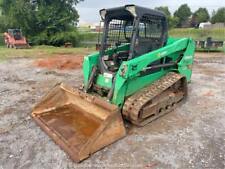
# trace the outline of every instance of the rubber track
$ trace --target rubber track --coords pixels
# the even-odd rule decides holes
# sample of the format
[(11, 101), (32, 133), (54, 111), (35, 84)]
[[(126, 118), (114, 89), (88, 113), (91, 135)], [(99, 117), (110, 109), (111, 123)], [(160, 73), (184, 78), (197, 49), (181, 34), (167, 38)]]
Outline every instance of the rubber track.
[[(185, 77), (181, 75), (173, 72), (171, 72), (167, 74), (167, 75), (156, 81), (154, 83), (138, 92), (135, 94), (129, 97), (125, 102), (122, 113), (124, 117), (130, 121), (131, 122), (139, 126), (142, 126), (152, 121), (154, 120), (147, 121), (149, 122), (140, 123), (139, 120), (139, 115), (140, 111), (146, 103), (158, 96), (167, 89), (183, 78)], [(168, 112), (163, 112), (160, 114), (164, 114)], [(186, 92), (185, 90), (185, 94), (186, 96)]]

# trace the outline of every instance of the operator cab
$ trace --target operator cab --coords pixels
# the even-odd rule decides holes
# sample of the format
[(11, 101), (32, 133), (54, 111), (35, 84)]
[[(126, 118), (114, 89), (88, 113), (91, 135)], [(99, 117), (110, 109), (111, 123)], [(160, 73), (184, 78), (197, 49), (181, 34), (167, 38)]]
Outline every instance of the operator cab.
[(110, 9), (104, 9), (100, 10), (100, 14), (102, 19), (104, 23), (104, 27), (101, 44), (100, 53), (99, 68), (102, 73), (108, 72), (109, 73), (113, 73), (117, 72), (120, 66), (123, 61), (127, 61), (140, 56), (147, 53), (160, 48), (164, 46), (167, 40), (167, 23), (165, 15), (161, 12), (137, 6), (133, 5), (127, 5), (123, 7), (114, 8)]
[(22, 34), (20, 29), (8, 29), (8, 34), (9, 32), (10, 36), (14, 37), (15, 40), (21, 40), (22, 38)]

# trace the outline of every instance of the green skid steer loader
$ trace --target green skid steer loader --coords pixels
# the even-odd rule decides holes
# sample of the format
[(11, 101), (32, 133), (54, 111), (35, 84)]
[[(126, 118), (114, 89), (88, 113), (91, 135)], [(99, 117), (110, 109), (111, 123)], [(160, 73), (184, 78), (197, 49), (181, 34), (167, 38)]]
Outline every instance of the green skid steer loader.
[(100, 10), (101, 17), (104, 22), (100, 51), (84, 57), (83, 66), (83, 70), (84, 80), (82, 89), (74, 89), (64, 84), (56, 85), (35, 107), (32, 113), (32, 117), (51, 138), (63, 149), (67, 152), (74, 161), (79, 162), (87, 158), (95, 152), (125, 136), (126, 132), (123, 119), (127, 120), (133, 124), (139, 126), (143, 126), (149, 123), (172, 110), (185, 100), (187, 96), (187, 83), (191, 80), (193, 62), (195, 49), (195, 44), (193, 40), (189, 38), (185, 38), (177, 39), (168, 37), (168, 30), (166, 16), (161, 12), (133, 5), (127, 5), (122, 7)]

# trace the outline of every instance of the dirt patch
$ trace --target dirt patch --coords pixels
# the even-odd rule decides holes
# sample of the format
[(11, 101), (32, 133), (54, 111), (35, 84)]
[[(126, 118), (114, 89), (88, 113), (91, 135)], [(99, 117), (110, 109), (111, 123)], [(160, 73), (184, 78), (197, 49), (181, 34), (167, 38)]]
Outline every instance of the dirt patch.
[(53, 69), (65, 70), (76, 69), (80, 69), (82, 67), (83, 57), (84, 56), (78, 55), (72, 55), (74, 56), (68, 55), (58, 55), (48, 58), (44, 58), (36, 60), (34, 63), (35, 66), (44, 68)]
[(209, 90), (211, 91), (207, 91), (205, 94), (204, 92), (204, 96), (211, 97), (209, 96), (213, 96), (216, 95), (212, 92), (214, 91)]

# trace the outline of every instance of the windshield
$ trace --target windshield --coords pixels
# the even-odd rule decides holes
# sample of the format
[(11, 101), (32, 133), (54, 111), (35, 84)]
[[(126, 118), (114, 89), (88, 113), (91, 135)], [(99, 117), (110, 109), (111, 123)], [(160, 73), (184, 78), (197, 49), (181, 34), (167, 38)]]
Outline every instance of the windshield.
[(106, 47), (105, 49), (113, 47), (116, 47), (125, 44), (130, 43), (132, 35), (133, 29), (133, 20), (127, 20), (113, 19), (109, 22), (108, 23), (106, 33)]
[(161, 38), (163, 30), (162, 20), (153, 18), (143, 17), (140, 22), (139, 25), (139, 37), (142, 38), (147, 38), (145, 39), (154, 38)]

